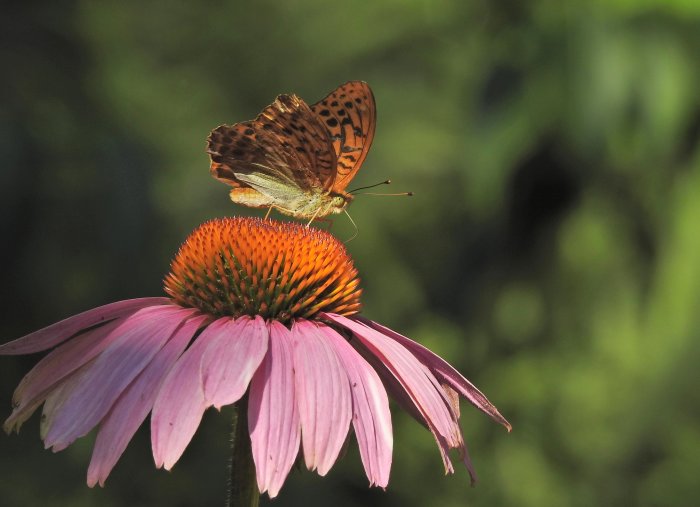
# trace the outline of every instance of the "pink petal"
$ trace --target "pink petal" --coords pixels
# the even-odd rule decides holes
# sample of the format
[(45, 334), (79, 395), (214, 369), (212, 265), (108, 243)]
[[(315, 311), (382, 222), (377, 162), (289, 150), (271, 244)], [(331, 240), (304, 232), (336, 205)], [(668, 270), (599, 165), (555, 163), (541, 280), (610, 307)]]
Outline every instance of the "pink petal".
[(444, 382), (461, 394), (477, 408), (505, 427), (509, 432), (512, 428), (510, 423), (502, 416), (494, 405), (468, 380), (463, 376), (452, 366), (443, 359), (422, 345), (398, 333), (375, 322), (364, 319), (359, 319), (364, 323), (382, 333), (394, 339), (408, 349), (424, 364), (429, 368), (438, 379)]
[(438, 444), (446, 471), (452, 473), (453, 469), (447, 453), (450, 448), (462, 449), (464, 445), (455, 415), (451, 412), (447, 398), (438, 382), (429, 370), (401, 345), (377, 331), (353, 320), (338, 315), (328, 314), (327, 317), (354, 333), (365, 346), (393, 373), (426, 421)]
[(248, 422), (259, 490), (263, 492), (267, 491), (271, 499), (277, 496), (298, 454), (300, 441), (300, 423), (294, 385), (293, 349), (290, 331), (278, 322), (272, 321), (269, 325), (269, 349), (259, 368), (251, 381), (248, 410)]
[(268, 346), (268, 330), (264, 320), (258, 316), (253, 320), (247, 317), (232, 320), (212, 334), (208, 335), (209, 344), (202, 358), (202, 371), (204, 395), (208, 406), (212, 405), (218, 409), (225, 405), (231, 404), (239, 400), (247, 389), (251, 379), (266, 354)]
[(205, 399), (202, 381), (202, 359), (210, 344), (209, 338), (215, 336), (233, 320), (229, 316), (214, 321), (199, 335), (191, 346), (182, 355), (171, 369), (162, 385), (155, 401), (151, 418), (151, 427), (152, 449), (156, 466), (170, 470), (179, 459), (194, 435), (201, 421), (204, 412), (208, 406)]
[(55, 416), (55, 420), (45, 439), (45, 445), (57, 448), (65, 447), (89, 431), (100, 422), (124, 390), (143, 369), (168, 340), (182, 321), (196, 311), (171, 305), (144, 308), (124, 321), (113, 333), (118, 336), (108, 348), (97, 357), (81, 383), (77, 386)]
[(351, 415), (351, 398), (348, 377), (333, 348), (318, 329), (317, 325), (309, 321), (301, 320), (295, 322), (292, 328), (292, 337), (294, 348), (295, 386), (297, 395), (302, 433), (302, 442), (306, 466), (311, 470), (317, 469), (319, 475), (324, 476), (335, 462), (347, 436)]
[(0, 355), (15, 355), (35, 353), (56, 346), (80, 331), (109, 320), (126, 316), (146, 307), (158, 305), (164, 305), (170, 303), (170, 299), (159, 297), (126, 300), (108, 304), (79, 314), (68, 318), (0, 346)]
[(319, 329), (334, 348), (341, 361), (350, 381), (353, 404), (353, 423), (362, 461), (371, 486), (375, 485), (385, 488), (388, 483), (392, 457), (393, 439), (391, 417), (387, 394), (379, 377), (375, 371), (346, 340), (330, 327), (319, 325)]
[(13, 396), (14, 411), (4, 424), (5, 431), (9, 432), (14, 429), (18, 431), (22, 423), (28, 419), (34, 411), (58, 385), (80, 368), (91, 361), (109, 345), (117, 336), (110, 334), (122, 323), (118, 319), (107, 324), (83, 333), (52, 351), (45, 357), (22, 379)]
[(185, 349), (195, 333), (208, 317), (201, 315), (191, 318), (182, 325), (148, 365), (128, 387), (115, 404), (101, 424), (96, 440), (88, 472), (88, 484), (91, 488), (98, 482), (102, 486), (131, 439), (152, 408), (156, 396), (166, 374)]
[(399, 406), (416, 420), (420, 424), (429, 430), (429, 426), (422, 414), (418, 409), (409, 395), (399, 381), (381, 360), (375, 356), (365, 347), (356, 343), (356, 350), (371, 366), (379, 376), (386, 390), (392, 399), (397, 402)]
[[(55, 416), (75, 389), (82, 381), (91, 364), (90, 362), (83, 368), (67, 378), (50, 393), (46, 399), (42, 410), (42, 414), (40, 422), (40, 436), (43, 441), (54, 422)], [(53, 452), (57, 452), (64, 449), (66, 446), (53, 448)], [(50, 447), (45, 444), (45, 448)]]
[[(417, 421), (432, 432), (438, 444), (447, 472), (452, 471), (451, 463), (449, 462), (447, 454), (450, 448), (442, 437), (435, 435), (434, 431), (424, 417), (418, 410), (412, 399), (402, 385), (380, 359), (373, 355), (362, 346), (358, 346), (357, 352), (361, 354), (374, 369), (382, 380), (382, 382), (393, 399), (400, 405), (402, 409), (408, 413)], [(460, 457), (468, 471), (473, 485), (477, 481), (477, 475), (471, 463), (465, 443), (462, 441), (458, 447)], [(459, 411), (458, 400), (455, 400), (457, 394), (448, 386), (441, 386), (445, 392), (446, 400), (453, 411), (455, 417), (458, 417)]]

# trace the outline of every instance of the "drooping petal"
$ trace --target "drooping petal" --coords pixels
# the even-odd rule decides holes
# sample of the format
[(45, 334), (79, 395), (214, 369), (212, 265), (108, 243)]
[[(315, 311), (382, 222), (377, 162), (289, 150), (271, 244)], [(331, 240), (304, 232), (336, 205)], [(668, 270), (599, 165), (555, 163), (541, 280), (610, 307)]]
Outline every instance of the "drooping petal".
[(338, 315), (328, 314), (327, 317), (352, 332), (366, 348), (378, 357), (395, 376), (426, 421), (438, 444), (446, 471), (450, 474), (454, 471), (448, 455), (449, 448), (462, 448), (464, 444), (459, 426), (439, 383), (428, 369), (400, 344), (377, 331), (353, 320)]
[[(54, 388), (47, 397), (43, 406), (40, 422), (40, 437), (43, 441), (54, 422), (55, 416), (76, 387), (83, 379), (91, 363), (88, 363), (82, 368), (67, 378)], [(62, 450), (63, 448), (53, 448), (54, 452)], [(50, 447), (45, 444), (45, 448)]]
[(208, 317), (202, 315), (193, 317), (183, 324), (136, 379), (128, 387), (112, 408), (101, 424), (95, 443), (89, 468), (87, 481), (90, 488), (98, 483), (102, 486), (131, 439), (152, 408), (156, 396), (166, 374), (184, 350), (197, 330), (205, 322)]
[[(356, 351), (362, 355), (378, 374), (391, 397), (410, 415), (418, 422), (434, 434), (447, 473), (453, 472), (452, 464), (449, 460), (448, 451), (456, 445), (454, 444), (449, 445), (443, 437), (437, 434), (429, 422), (419, 410), (412, 398), (397, 378), (383, 362), (362, 345), (356, 345)], [(471, 463), (465, 443), (460, 435), (458, 443), (456, 444), (460, 457), (468, 471), (473, 485), (477, 480), (477, 475)], [(455, 417), (458, 417), (458, 407), (454, 406), (455, 401), (450, 392), (444, 392), (446, 400)], [(449, 386), (441, 386), (443, 390), (452, 390)]]
[(268, 338), (269, 332), (263, 319), (259, 315), (254, 319), (244, 317), (230, 321), (219, 329), (216, 334), (210, 334), (208, 347), (202, 358), (202, 372), (204, 393), (206, 404), (219, 409), (223, 406), (231, 404), (239, 400), (247, 389), (251, 379), (264, 357), (268, 347)]
[(344, 338), (331, 328), (326, 326), (319, 326), (319, 329), (334, 348), (344, 367), (350, 381), (353, 406), (353, 415), (352, 419), (363, 465), (371, 486), (375, 485), (385, 488), (388, 483), (392, 459), (393, 439), (391, 417), (387, 394), (377, 373)]
[(57, 345), (74, 335), (80, 331), (109, 320), (126, 316), (146, 307), (169, 304), (170, 299), (161, 297), (143, 298), (120, 301), (89, 310), (56, 323), (4, 344), (0, 346), (0, 355), (17, 355), (34, 353), (48, 349)]
[(84, 435), (100, 422), (124, 390), (143, 369), (168, 340), (180, 323), (197, 310), (170, 305), (144, 308), (126, 320), (112, 332), (118, 336), (109, 347), (96, 358), (94, 363), (56, 414), (54, 422), (46, 436), (45, 444), (56, 449), (64, 448), (78, 438)]
[[(477, 480), (477, 475), (470, 460), (466, 444), (460, 434), (457, 444), (450, 444), (441, 436), (436, 434), (434, 429), (419, 410), (409, 394), (387, 366), (377, 357), (362, 346), (358, 346), (357, 351), (369, 362), (382, 380), (382, 382), (393, 399), (410, 415), (418, 422), (432, 432), (437, 442), (446, 471), (450, 473), (454, 471), (447, 452), (452, 448), (457, 447), (460, 458), (469, 473), (472, 486)], [(456, 393), (448, 386), (442, 386), (446, 400), (455, 417), (458, 418), (459, 412), (458, 400), (454, 400)]]
[(229, 317), (223, 317), (209, 324), (196, 339), (192, 345), (183, 353), (165, 378), (154, 403), (151, 419), (152, 450), (156, 466), (170, 470), (179, 459), (194, 435), (201, 421), (204, 412), (208, 406), (205, 399), (202, 381), (202, 359), (208, 348), (211, 336), (215, 336), (233, 320)]
[(86, 332), (55, 349), (45, 357), (31, 370), (27, 373), (18, 386), (13, 396), (13, 402), (14, 410), (3, 426), (6, 432), (14, 430), (19, 431), (22, 424), (50, 394), (62, 382), (92, 360), (108, 346), (118, 336), (110, 334), (122, 323), (117, 320)]
[(267, 491), (271, 499), (277, 495), (294, 463), (299, 450), (301, 429), (295, 392), (293, 350), (290, 331), (278, 322), (272, 321), (269, 325), (269, 347), (266, 355), (251, 382), (248, 406), (248, 422), (259, 490), (263, 492)]
[(430, 428), (422, 413), (419, 411), (414, 402), (403, 386), (387, 366), (369, 350), (361, 344), (355, 343), (355, 349), (373, 368), (380, 378), (388, 394), (399, 406), (419, 423), (427, 429)]
[(306, 466), (311, 470), (317, 469), (319, 475), (324, 476), (335, 462), (347, 436), (351, 415), (351, 398), (348, 377), (333, 348), (318, 329), (317, 324), (303, 320), (296, 320), (292, 328), (292, 337), (294, 349), (295, 384), (302, 431), (302, 442)]
[(409, 350), (424, 364), (429, 368), (438, 379), (447, 384), (461, 394), (473, 405), (510, 431), (512, 428), (510, 424), (484, 394), (452, 366), (443, 359), (422, 345), (388, 328), (370, 320), (359, 318), (362, 322), (400, 343)]

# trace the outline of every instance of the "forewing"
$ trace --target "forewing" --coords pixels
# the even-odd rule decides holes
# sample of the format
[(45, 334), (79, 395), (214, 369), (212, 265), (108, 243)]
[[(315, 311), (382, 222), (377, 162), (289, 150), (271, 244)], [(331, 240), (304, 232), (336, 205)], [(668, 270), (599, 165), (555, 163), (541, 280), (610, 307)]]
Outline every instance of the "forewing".
[(334, 176), (336, 165), (336, 157), (330, 137), (329, 132), (305, 102), (295, 95), (279, 95), (275, 102), (262, 111), (256, 120), (264, 129), (274, 133), (296, 158), (299, 165), (311, 173), (310, 177), (305, 175), (299, 177), (308, 177), (314, 182), (312, 186), (316, 186), (320, 183), (325, 189), (325, 182)]
[(304, 101), (294, 95), (281, 95), (254, 120), (217, 127), (209, 136), (207, 150), (211, 158), (211, 172), (213, 176), (234, 187), (250, 187), (264, 191), (251, 182), (267, 182), (272, 189), (288, 188), (290, 193), (322, 186), (320, 175), (328, 172), (335, 164), (335, 154), (326, 131)]
[(335, 154), (337, 158), (337, 168), (335, 177), (324, 185), (328, 189), (338, 192), (343, 191), (358, 171), (366, 157), (372, 142), (375, 130), (376, 120), (376, 108), (373, 94), (368, 84), (361, 81), (351, 81), (342, 85), (316, 104), (312, 105), (311, 109), (328, 130)]

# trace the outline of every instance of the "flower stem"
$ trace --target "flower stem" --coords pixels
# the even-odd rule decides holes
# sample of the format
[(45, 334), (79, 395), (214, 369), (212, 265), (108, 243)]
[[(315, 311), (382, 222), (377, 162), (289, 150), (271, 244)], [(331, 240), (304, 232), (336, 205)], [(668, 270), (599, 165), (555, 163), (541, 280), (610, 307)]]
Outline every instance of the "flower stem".
[(257, 507), (259, 503), (259, 491), (257, 485), (255, 465), (253, 459), (247, 421), (247, 411), (248, 401), (247, 394), (234, 405), (234, 410), (232, 434), (232, 454), (230, 466), (230, 473), (227, 504), (228, 507)]

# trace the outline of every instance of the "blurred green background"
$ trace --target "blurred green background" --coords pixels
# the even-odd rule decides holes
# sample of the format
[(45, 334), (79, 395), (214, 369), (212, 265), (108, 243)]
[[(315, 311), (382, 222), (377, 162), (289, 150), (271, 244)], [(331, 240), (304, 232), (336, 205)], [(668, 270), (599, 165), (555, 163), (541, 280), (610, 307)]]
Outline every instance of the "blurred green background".
[[(226, 187), (209, 177), (204, 140), (212, 127), (252, 118), (279, 93), (294, 92), (314, 103), (345, 80), (363, 79), (372, 85), (378, 105), (378, 126), (372, 150), (354, 183), (361, 185), (392, 178), (394, 191), (414, 190), (414, 198), (358, 197), (349, 210), (359, 227), (359, 237), (347, 244), (363, 279), (365, 315), (422, 342), (452, 362), (488, 395), (515, 427), (510, 435), (465, 403), (461, 420), (481, 482), (471, 489), (464, 469), (446, 478), (431, 435), (406, 415), (394, 410), (395, 451), (389, 490), (368, 489), (354, 439), (345, 458), (325, 477), (294, 471), (273, 506), (290, 506), (692, 506), (700, 499), (700, 396), (698, 391), (700, 340), (700, 3), (691, 0), (582, 2), (481, 0), (308, 2), (44, 1), (3, 6), (0, 28), (0, 192), (3, 278), (1, 340), (5, 341), (78, 312), (118, 299), (162, 294), (161, 281), (180, 242), (198, 224), (212, 217), (249, 213), (229, 202)], [(3, 506), (151, 506), (223, 505), (230, 413), (209, 412), (188, 450), (170, 474), (153, 468), (146, 427), (131, 444), (103, 489), (84, 485), (92, 438), (86, 438), (55, 456), (41, 448), (36, 415), (17, 437), (0, 435), (0, 494)], [(9, 416), (12, 390), (38, 357), (0, 358), (0, 402)], [(341, 239), (352, 236), (353, 227), (340, 215), (332, 229)]]

